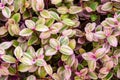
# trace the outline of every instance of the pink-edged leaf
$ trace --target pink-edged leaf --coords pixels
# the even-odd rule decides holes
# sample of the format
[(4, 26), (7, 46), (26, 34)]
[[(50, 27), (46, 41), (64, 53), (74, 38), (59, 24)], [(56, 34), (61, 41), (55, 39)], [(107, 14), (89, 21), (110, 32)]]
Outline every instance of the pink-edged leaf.
[(99, 59), (103, 57), (106, 53), (105, 52), (106, 49), (104, 48), (100, 48), (96, 50), (95, 55), (97, 59)]
[(13, 43), (12, 41), (9, 42), (7, 41), (5, 42), (0, 43), (0, 47), (4, 49), (7, 49), (11, 47)]
[(106, 37), (104, 32), (103, 31), (99, 31), (94, 34), (98, 39), (104, 39)]
[(63, 54), (67, 55), (71, 55), (75, 53), (73, 51), (69, 46), (65, 45), (62, 45), (60, 48), (60, 52)]
[(118, 41), (116, 37), (111, 35), (111, 37), (110, 35), (107, 39), (110, 45), (114, 47), (117, 47), (118, 43)]
[(46, 39), (50, 37), (51, 35), (50, 31), (45, 31), (47, 32), (42, 32), (39, 37), (42, 39)]
[(93, 52), (88, 52), (83, 54), (82, 53), (82, 57), (86, 60), (94, 60), (95, 61), (97, 59), (95, 55), (96, 54), (91, 53)]
[(85, 35), (87, 40), (91, 42), (92, 40), (93, 42), (94, 34), (90, 32), (91, 33), (86, 33)]
[(0, 55), (4, 55), (6, 53), (4, 49), (1, 47), (0, 48)]
[(88, 33), (94, 30), (96, 25), (96, 23), (88, 23), (85, 28), (85, 32)]
[(108, 68), (106, 67), (102, 67), (104, 68), (101, 68), (99, 72), (102, 74), (108, 74), (109, 72)]
[[(64, 70), (64, 78), (65, 80), (69, 80), (72, 74), (72, 72), (71, 69), (69, 68), (69, 66), (67, 66), (67, 68), (65, 68), (65, 70)], [(65, 66), (66, 67), (66, 66)]]
[(23, 56), (23, 52), (21, 47), (19, 46), (15, 48), (14, 53), (14, 54), (18, 60)]
[(109, 70), (114, 67), (114, 62), (113, 61), (109, 61), (105, 63), (105, 67)]
[(60, 48), (60, 43), (57, 39), (51, 38), (49, 41), (51, 47), (57, 50), (61, 49)]
[(9, 72), (7, 68), (3, 66), (0, 66), (0, 75), (4, 75), (5, 76), (9, 75)]
[(28, 28), (33, 29), (35, 28), (35, 22), (31, 20), (25, 20), (25, 24)]
[(45, 3), (44, 5), (44, 0), (37, 0), (36, 7), (36, 8), (38, 11), (42, 11), (44, 9)]
[(58, 51), (53, 48), (49, 46), (48, 46), (45, 51), (45, 55), (48, 56), (52, 56), (56, 54), (57, 52)]
[(42, 59), (37, 59), (36, 64), (38, 66), (42, 66), (46, 65), (46, 61)]
[(36, 77), (33, 75), (31, 75), (27, 77), (27, 80), (36, 80)]
[(47, 73), (47, 74), (52, 75), (53, 74), (53, 70), (51, 66), (49, 65), (45, 65), (44, 68)]

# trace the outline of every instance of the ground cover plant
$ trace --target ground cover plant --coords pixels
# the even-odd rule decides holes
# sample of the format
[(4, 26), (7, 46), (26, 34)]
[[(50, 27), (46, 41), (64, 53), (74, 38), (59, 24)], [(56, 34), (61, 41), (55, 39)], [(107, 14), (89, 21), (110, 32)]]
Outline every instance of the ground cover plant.
[(119, 80), (120, 78), (120, 45), (119, 40), (120, 42), (120, 0), (0, 0), (0, 80)]

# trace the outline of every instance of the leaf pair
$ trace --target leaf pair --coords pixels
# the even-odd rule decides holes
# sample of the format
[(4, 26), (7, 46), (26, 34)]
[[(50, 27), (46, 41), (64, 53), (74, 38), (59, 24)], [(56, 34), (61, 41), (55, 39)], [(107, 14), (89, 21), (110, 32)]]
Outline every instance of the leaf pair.
[(44, 53), (48, 56), (51, 56), (56, 54), (57, 52), (58, 51), (59, 51), (64, 54), (67, 55), (72, 55), (73, 54), (73, 50), (68, 46), (69, 42), (69, 41), (68, 37), (65, 37), (63, 36), (58, 39), (55, 39), (53, 38), (49, 40), (50, 46), (49, 45), (46, 49), (46, 53)]
[(44, 32), (49, 30), (48, 27), (42, 24), (40, 24), (36, 25), (34, 21), (30, 20), (26, 20), (25, 23), (27, 27), (28, 28), (24, 28), (24, 29), (20, 31), (19, 35), (24, 36), (30, 36), (33, 32), (33, 30), (40, 31), (40, 32)]
[(106, 49), (104, 48), (100, 48), (96, 50), (95, 53), (89, 52), (82, 54), (82, 56), (86, 61), (87, 59), (89, 69), (90, 71), (94, 71), (96, 67), (96, 62), (97, 60), (102, 58), (106, 53), (105, 54)]
[(46, 63), (43, 58), (44, 58), (43, 53), (43, 48), (38, 49), (36, 53), (32, 47), (29, 47), (27, 53), (26, 51), (20, 61), (21, 62), (24, 64), (28, 65), (32, 65), (36, 64), (38, 66), (42, 66), (46, 64)]

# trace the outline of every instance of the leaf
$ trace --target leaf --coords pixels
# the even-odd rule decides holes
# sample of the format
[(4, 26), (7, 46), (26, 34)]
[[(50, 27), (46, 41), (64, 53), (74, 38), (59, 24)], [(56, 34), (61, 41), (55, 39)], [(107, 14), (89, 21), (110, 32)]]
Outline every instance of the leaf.
[(42, 66), (46, 65), (46, 64), (45, 60), (41, 59), (38, 59), (36, 62), (37, 67), (38, 66)]
[(59, 39), (60, 44), (63, 45), (68, 45), (69, 43), (69, 38), (66, 36), (61, 36)]
[(35, 53), (37, 57), (38, 57), (42, 56), (44, 52), (43, 48), (39, 48), (36, 53)]
[(109, 72), (107, 68), (105, 67), (102, 68), (98, 71), (102, 74), (108, 74)]
[(76, 40), (75, 39), (71, 39), (69, 43), (69, 45), (71, 49), (75, 49), (76, 45)]
[(14, 18), (14, 21), (18, 23), (20, 21), (21, 17), (20, 13), (17, 13), (13, 15), (12, 18), (13, 20)]
[(96, 21), (98, 17), (96, 14), (91, 14), (90, 17), (92, 21)]
[(33, 32), (31, 29), (25, 28), (21, 30), (19, 34), (19, 35), (24, 36), (30, 36)]
[(88, 23), (85, 27), (85, 32), (88, 33), (89, 33), (95, 29), (96, 23)]
[(58, 14), (56, 12), (50, 11), (50, 14), (51, 18), (55, 19), (56, 20), (60, 20), (60, 18)]
[(51, 35), (50, 31), (45, 31), (47, 32), (42, 32), (39, 37), (39, 38), (44, 39), (46, 39), (50, 37)]
[(33, 75), (31, 75), (27, 77), (27, 80), (36, 80), (36, 77)]
[(103, 57), (106, 53), (105, 54), (106, 49), (104, 48), (98, 48), (100, 49), (96, 50), (95, 55), (97, 59), (99, 59)]
[[(9, 72), (7, 68), (3, 66), (0, 66), (0, 75), (5, 75), (5, 76), (9, 75)], [(4, 80), (4, 79), (3, 78), (3, 80)]]
[(58, 52), (56, 50), (50, 47), (49, 47), (44, 51), (46, 51), (45, 54), (47, 56), (51, 56), (56, 54)]
[(25, 20), (25, 24), (28, 28), (33, 29), (35, 28), (35, 22), (31, 20)]
[(31, 45), (37, 42), (38, 40), (38, 39), (36, 35), (32, 35), (29, 39), (28, 41), (28, 45)]
[(54, 4), (58, 4), (62, 2), (62, 0), (51, 0), (51, 3)]
[(70, 14), (76, 14), (82, 11), (82, 7), (76, 6), (70, 6), (69, 11)]
[(20, 0), (14, 0), (14, 11), (17, 12), (20, 8)]
[(2, 49), (7, 49), (11, 47), (13, 43), (12, 41), (9, 42), (5, 41), (7, 42), (2, 42), (0, 45), (0, 47), (4, 48)]
[(60, 6), (62, 7), (58, 7), (57, 12), (61, 14), (66, 14), (68, 12), (68, 8), (65, 6)]
[(118, 43), (118, 41), (116, 37), (112, 35), (107, 38), (107, 39), (110, 45), (114, 47), (117, 47)]
[(70, 55), (72, 56), (69, 56), (67, 60), (64, 62), (71, 67), (72, 67), (75, 62), (75, 55)]
[(90, 7), (94, 12), (96, 10), (98, 6), (98, 2), (91, 2)]
[(113, 77), (113, 73), (109, 73), (105, 78), (105, 80), (109, 80)]
[(55, 49), (58, 50), (60, 49), (60, 42), (56, 39), (53, 38), (49, 40), (50, 46)]
[(106, 37), (104, 32), (103, 31), (99, 31), (95, 33), (94, 36), (95, 36), (99, 39), (105, 39)]
[(89, 69), (91, 72), (94, 71), (96, 68), (96, 61), (88, 61), (87, 60)]
[(36, 4), (36, 8), (38, 11), (42, 11), (44, 9), (45, 3), (44, 5), (44, 0), (37, 0)]
[(74, 54), (72, 49), (68, 46), (66, 45), (62, 45), (60, 49), (60, 51), (61, 53), (66, 55), (70, 55)]
[(70, 26), (74, 26), (75, 25), (75, 21), (74, 23), (71, 19), (65, 18), (65, 20), (64, 18), (62, 22), (67, 25)]
[(31, 70), (32, 66), (24, 64), (20, 64), (18, 67), (18, 71), (23, 72), (27, 72), (30, 68)]
[(0, 55), (2, 55), (6, 53), (4, 49), (0, 47)]
[(47, 74), (44, 68), (45, 67), (39, 67), (38, 70), (38, 74), (41, 78), (45, 78), (45, 77)]
[(4, 55), (0, 57), (2, 58), (2, 60), (8, 63), (15, 63), (16, 61), (17, 60), (13, 57), (9, 55)]
[(106, 11), (110, 11), (112, 8), (113, 7), (112, 2), (107, 2), (103, 4), (101, 8), (101, 10)]
[(14, 54), (18, 60), (23, 56), (23, 52), (21, 47), (19, 46), (15, 48), (14, 53)]
[(92, 79), (98, 79), (98, 78), (95, 72), (89, 72), (89, 77)]
[(44, 10), (40, 12), (40, 15), (44, 18), (50, 18), (50, 14), (48, 10)]
[(35, 29), (36, 30), (42, 32), (48, 31), (50, 29), (46, 26), (41, 24), (38, 24)]
[(44, 68), (47, 73), (47, 74), (52, 75), (53, 71), (51, 66), (49, 65), (45, 65)]
[(7, 18), (10, 18), (11, 16), (11, 11), (8, 7), (4, 7), (6, 8), (2, 9), (2, 15)]
[(88, 52), (83, 54), (82, 53), (82, 57), (86, 60), (88, 61), (92, 60), (93, 61), (94, 60), (95, 62), (96, 58), (95, 54), (91, 53), (93, 52)]
[(25, 56), (21, 58), (20, 61), (22, 63), (26, 65), (33, 65), (34, 64), (32, 60), (27, 57), (26, 58)]

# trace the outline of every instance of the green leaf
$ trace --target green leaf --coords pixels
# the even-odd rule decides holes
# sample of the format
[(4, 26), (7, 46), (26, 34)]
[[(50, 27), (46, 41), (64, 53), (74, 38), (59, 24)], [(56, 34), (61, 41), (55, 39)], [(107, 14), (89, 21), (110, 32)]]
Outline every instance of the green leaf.
[(25, 72), (32, 68), (32, 66), (24, 64), (20, 64), (18, 67), (18, 71), (23, 72)]
[(90, 4), (90, 8), (94, 11), (97, 9), (98, 3), (99, 2), (91, 2)]
[(92, 21), (96, 21), (98, 17), (96, 14), (92, 14), (91, 16), (90, 14), (90, 17)]
[(13, 57), (9, 55), (4, 55), (0, 57), (2, 58), (2, 60), (8, 63), (15, 63), (16, 61), (17, 60)]
[(71, 19), (65, 18), (67, 19), (63, 19), (63, 23), (69, 26), (74, 26), (75, 25), (75, 21), (74, 23)]
[(47, 74), (44, 68), (45, 67), (39, 67), (38, 70), (38, 74), (41, 78), (45, 78), (45, 77)]
[(46, 26), (41, 24), (38, 24), (35, 29), (36, 30), (42, 32), (48, 31), (50, 29)]
[(7, 18), (10, 18), (11, 16), (11, 11), (8, 7), (4, 7), (6, 8), (2, 9), (2, 15)]
[(38, 40), (38, 39), (36, 35), (32, 35), (29, 39), (28, 41), (28, 45), (31, 45), (37, 42)]
[(56, 12), (50, 11), (50, 14), (52, 18), (56, 20), (60, 20), (60, 17), (59, 16)]
[(54, 22), (55, 20), (53, 18), (49, 18), (51, 19), (46, 20), (46, 26), (50, 27)]
[(19, 35), (24, 36), (30, 36), (33, 32), (31, 29), (25, 28), (24, 29), (20, 31)]
[(50, 18), (50, 14), (48, 10), (44, 10), (40, 12), (40, 15), (44, 18)]
[(21, 18), (20, 13), (17, 13), (13, 15), (12, 18), (13, 18), (15, 22), (19, 22)]
[(91, 79), (98, 79), (98, 78), (95, 72), (89, 72), (89, 75)]

